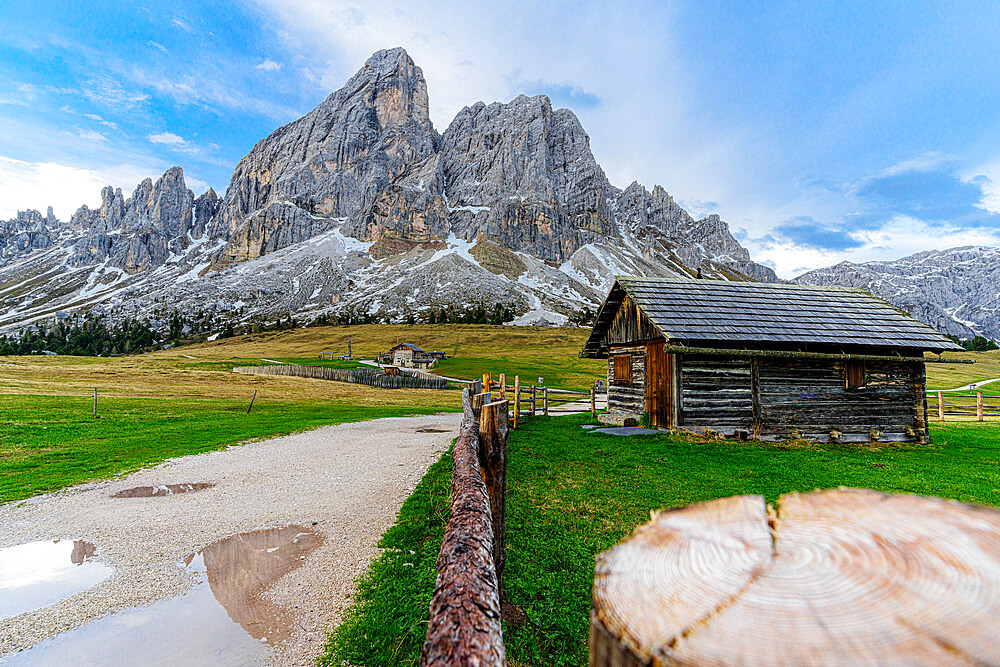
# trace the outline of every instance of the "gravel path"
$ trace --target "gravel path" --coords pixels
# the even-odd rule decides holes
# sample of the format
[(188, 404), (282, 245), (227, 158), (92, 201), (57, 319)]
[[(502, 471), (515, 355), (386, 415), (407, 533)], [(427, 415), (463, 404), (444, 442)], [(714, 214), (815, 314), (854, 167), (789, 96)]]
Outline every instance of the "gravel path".
[[(376, 542), (394, 520), (403, 501), (457, 433), (461, 414), (395, 418), (325, 427), (309, 432), (252, 443), (215, 452), (179, 458), (115, 481), (77, 486), (61, 492), (0, 506), (0, 548), (37, 540), (84, 539), (97, 545), (97, 558), (115, 568), (113, 575), (99, 586), (42, 609), (0, 621), (0, 655), (24, 649), (40, 641), (123, 608), (140, 606), (177, 595), (192, 586), (192, 578), (177, 563), (217, 540), (248, 531), (294, 524), (313, 527), (326, 538), (321, 546), (265, 592), (266, 597), (295, 613), (292, 635), (271, 659), (276, 664), (313, 664), (328, 631), (337, 626), (353, 592), (354, 582), (377, 554)], [(112, 494), (134, 486), (212, 481), (214, 487), (191, 493), (143, 498), (110, 498)], [(442, 432), (417, 432), (423, 428)]]

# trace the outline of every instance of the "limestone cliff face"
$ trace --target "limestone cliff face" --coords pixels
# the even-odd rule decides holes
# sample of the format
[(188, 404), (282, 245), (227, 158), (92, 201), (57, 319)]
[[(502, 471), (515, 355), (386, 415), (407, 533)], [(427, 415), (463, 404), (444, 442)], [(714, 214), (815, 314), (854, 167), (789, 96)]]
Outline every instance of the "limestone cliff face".
[[(238, 164), (210, 234), (233, 239), (220, 255), (222, 262), (247, 260), (290, 243), (301, 241), (329, 226), (328, 219), (351, 218), (359, 230), (365, 227), (356, 221), (366, 216), (389, 185), (434, 154), (437, 137), (428, 115), (428, 96), (423, 74), (402, 48), (376, 52), (346, 85), (301, 119), (280, 128), (257, 144)], [(317, 221), (310, 225), (296, 209)]]
[(457, 235), (467, 240), (484, 239), (549, 260), (564, 262), (578, 248), (597, 239), (618, 235), (610, 205), (611, 185), (590, 151), (589, 139), (573, 112), (564, 109), (554, 111), (546, 96), (527, 97), (522, 95), (509, 103), (477, 104), (461, 110), (442, 137), (447, 199), (452, 207), (451, 226)]
[(32, 252), (36, 250), (47, 248), (55, 243), (62, 224), (54, 217), (52, 207), (48, 207), (45, 217), (37, 210), (19, 211), (16, 217), (6, 221), (0, 221), (0, 259), (9, 260)]
[[(138, 185), (130, 198), (125, 200), (120, 189), (113, 189), (109, 186), (102, 189), (102, 205), (95, 211), (83, 205), (71, 218), (68, 228), (80, 232), (67, 263), (71, 266), (78, 267), (105, 262), (130, 274), (141, 273), (161, 265), (172, 255), (180, 255), (192, 242), (191, 232), (195, 230), (195, 199), (193, 193), (186, 187), (181, 167), (173, 167), (156, 181), (147, 179)], [(207, 193), (198, 199), (215, 212)]]

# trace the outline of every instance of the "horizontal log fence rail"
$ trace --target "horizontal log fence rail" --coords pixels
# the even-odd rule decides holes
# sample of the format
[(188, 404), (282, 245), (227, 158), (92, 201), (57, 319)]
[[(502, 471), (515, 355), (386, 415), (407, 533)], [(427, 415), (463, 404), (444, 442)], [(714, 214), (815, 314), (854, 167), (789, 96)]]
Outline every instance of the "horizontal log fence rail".
[(478, 380), (462, 391), (464, 420), (453, 450), (452, 497), (450, 511), (437, 561), (437, 577), (430, 605), (427, 636), (421, 652), (421, 665), (470, 664), (489, 666), (507, 664), (502, 634), (503, 581), (505, 537), (508, 406), (508, 400), (491, 401), (492, 393), (479, 391), (483, 386)]
[(947, 417), (954, 417), (960, 420), (974, 420), (982, 422), (987, 417), (1000, 417), (1000, 395), (986, 394), (979, 392), (972, 394), (961, 394), (942, 391), (930, 391), (928, 395), (928, 408), (931, 415), (936, 415), (938, 421), (945, 421)]
[(370, 368), (339, 369), (314, 366), (288, 364), (277, 366), (242, 366), (233, 368), (233, 372), (247, 374), (292, 376), (367, 385), (373, 387), (389, 389), (412, 388), (447, 389), (446, 379), (414, 375), (400, 375), (390, 376), (378, 369)]

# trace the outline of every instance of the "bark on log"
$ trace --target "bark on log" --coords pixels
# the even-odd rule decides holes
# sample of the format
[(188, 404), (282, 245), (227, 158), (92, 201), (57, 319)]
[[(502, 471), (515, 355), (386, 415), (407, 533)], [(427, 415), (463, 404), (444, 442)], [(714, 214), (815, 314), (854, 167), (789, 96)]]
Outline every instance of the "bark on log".
[(475, 422), (467, 421), (453, 449), (454, 466), (453, 470), (451, 515), (447, 523), (437, 563), (437, 579), (431, 603), (427, 637), (421, 653), (421, 665), (505, 665), (505, 651), (502, 637), (500, 600), (494, 560), (494, 540), (489, 499), (485, 483), (480, 475), (477, 426)]
[(759, 496), (725, 498), (657, 514), (623, 543), (597, 556), (591, 624), (590, 665), (707, 664), (911, 664), (1000, 663), (996, 628), (1000, 626), (1000, 511), (940, 499), (888, 494), (858, 489), (836, 489), (781, 496), (775, 513)]
[(479, 422), (480, 458), (483, 476), (490, 502), (494, 547), (493, 551), (498, 589), (502, 601), (504, 597), (503, 578), (505, 559), (507, 447), (508, 428), (506, 416), (508, 408), (508, 401), (497, 401), (483, 406)]

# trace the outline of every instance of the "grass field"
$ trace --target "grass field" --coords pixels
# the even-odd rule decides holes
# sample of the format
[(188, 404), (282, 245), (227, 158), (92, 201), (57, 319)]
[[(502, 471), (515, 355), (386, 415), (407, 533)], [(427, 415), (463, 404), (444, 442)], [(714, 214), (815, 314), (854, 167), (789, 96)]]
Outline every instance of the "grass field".
[[(458, 410), (461, 405), (456, 391), (412, 390), (381, 390), (360, 385), (291, 377), (232, 374), (233, 366), (266, 364), (268, 360), (346, 368), (360, 363), (317, 360), (319, 352), (345, 353), (349, 336), (356, 358), (373, 357), (402, 341), (412, 341), (428, 349), (442, 349), (474, 360), (478, 369), (492, 366), (495, 356), (524, 354), (534, 369), (548, 354), (554, 369), (566, 369), (567, 383), (589, 383), (587, 363), (577, 366), (576, 354), (585, 334), (584, 330), (464, 325), (401, 326), (369, 325), (346, 327), (320, 327), (242, 336), (146, 354), (114, 358), (55, 356), (1, 357), (0, 371), (0, 502), (15, 500), (81, 482), (105, 478), (171, 457), (214, 449), (250, 439), (277, 435), (334, 423), (405, 414)], [(98, 389), (100, 419), (92, 418), (92, 395)], [(246, 409), (255, 390), (257, 395), (252, 414), (246, 416)]]
[[(487, 370), (521, 376), (528, 385), (543, 375), (546, 386), (582, 390), (604, 375), (605, 361), (577, 358), (588, 333), (588, 329), (512, 327), (477, 325), (364, 325), (345, 327), (319, 327), (241, 336), (146, 354), (115, 358), (47, 356), (0, 357), (0, 502), (114, 474), (182, 454), (336, 422), (409, 412), (458, 409), (455, 393), (420, 390), (385, 391), (356, 385), (289, 377), (238, 375), (231, 373), (233, 366), (266, 364), (265, 359), (339, 367), (357, 366), (357, 362), (318, 361), (319, 352), (345, 353), (350, 337), (355, 358), (372, 358), (401, 342), (412, 342), (426, 349), (442, 350), (451, 356), (434, 369), (443, 375), (471, 380)], [(975, 358), (974, 365), (928, 364), (928, 387), (947, 388), (1000, 376), (1000, 352), (985, 353), (947, 353), (951, 357)], [(101, 419), (91, 424), (90, 402), (94, 388), (98, 389)], [(250, 419), (242, 413), (255, 389), (259, 395)], [(119, 442), (114, 454), (92, 443)], [(143, 445), (143, 437), (157, 444)]]
[[(761, 494), (773, 503), (782, 493), (846, 486), (931, 495), (996, 506), (1000, 504), (1000, 442), (995, 425), (959, 424), (932, 425), (934, 445), (830, 446), (720, 442), (663, 435), (627, 438), (584, 433), (580, 428), (590, 417), (530, 418), (509, 437), (506, 592), (513, 603), (526, 610), (531, 623), (517, 630), (504, 628), (508, 656), (514, 664), (553, 665), (586, 665), (586, 644), (594, 555), (612, 546), (649, 518), (649, 511), (732, 495)], [(434, 565), (447, 516), (451, 460), (447, 456), (434, 466), (404, 506), (397, 525), (382, 539), (386, 550), (362, 581), (355, 607), (327, 645), (326, 664), (340, 664), (341, 659), (357, 665), (416, 664), (426, 629), (427, 610), (434, 583)]]

